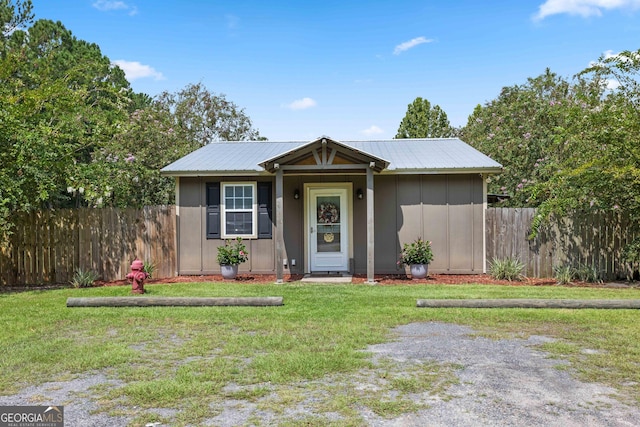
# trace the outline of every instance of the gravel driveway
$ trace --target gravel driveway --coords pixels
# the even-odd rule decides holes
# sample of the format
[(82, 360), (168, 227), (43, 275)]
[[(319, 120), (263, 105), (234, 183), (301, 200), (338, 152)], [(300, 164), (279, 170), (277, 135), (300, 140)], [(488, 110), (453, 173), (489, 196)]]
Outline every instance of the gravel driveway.
[(467, 327), (449, 324), (433, 323), (416, 323), (398, 327), (396, 331), (400, 337), (398, 341), (377, 345), (370, 348), (376, 357), (385, 356), (399, 361), (428, 360), (459, 364), (463, 368), (456, 372), (461, 382), (451, 387), (447, 392), (453, 399), (434, 402), (428, 410), (405, 416), (390, 423), (372, 420), (372, 426), (547, 426), (637, 426), (640, 422), (640, 408), (627, 406), (615, 400), (616, 390), (602, 385), (577, 381), (571, 375), (569, 370), (559, 370), (557, 366), (567, 363), (556, 359), (550, 359), (546, 353), (535, 350), (532, 346), (553, 340), (547, 337), (531, 336), (528, 340), (514, 339), (494, 340), (473, 335), (474, 331)]
[[(417, 393), (409, 396), (421, 405), (419, 410), (392, 418), (380, 416), (366, 406), (357, 406), (357, 417), (364, 426), (592, 426), (637, 426), (640, 422), (640, 408), (626, 405), (615, 399), (616, 391), (603, 385), (580, 382), (573, 378), (566, 362), (552, 358), (533, 347), (553, 339), (536, 336), (526, 339), (507, 339), (495, 340), (477, 336), (472, 329), (459, 325), (436, 323), (415, 323), (395, 328), (397, 340), (369, 347), (375, 363), (382, 362), (400, 367), (437, 363), (457, 367), (452, 371), (459, 381), (436, 393)], [(369, 374), (327, 379), (291, 387), (304, 395), (277, 411), (262, 403), (275, 400), (273, 395), (250, 401), (228, 399), (219, 401), (212, 410), (212, 415), (203, 425), (222, 426), (279, 425), (283, 419), (291, 423), (309, 419), (304, 425), (341, 425), (341, 414), (319, 409), (318, 402), (339, 388), (341, 380), (344, 393), (380, 388), (379, 378)], [(117, 387), (121, 383), (109, 379), (100, 372), (65, 382), (50, 383), (28, 388), (16, 395), (0, 397), (0, 405), (65, 404), (65, 426), (127, 426), (133, 417), (112, 417), (102, 412), (93, 413), (99, 405), (92, 399), (92, 387), (99, 384)], [(168, 420), (176, 414), (176, 410), (158, 408), (151, 411)], [(147, 426), (169, 426), (170, 422), (148, 423)], [(137, 412), (137, 408), (129, 408), (131, 413)]]

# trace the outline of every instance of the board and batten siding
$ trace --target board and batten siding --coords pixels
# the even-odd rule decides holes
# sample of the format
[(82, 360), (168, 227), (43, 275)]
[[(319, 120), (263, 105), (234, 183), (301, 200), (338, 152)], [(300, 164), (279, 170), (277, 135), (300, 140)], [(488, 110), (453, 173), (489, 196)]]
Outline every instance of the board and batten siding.
[(412, 242), (419, 237), (431, 241), (434, 254), (434, 259), (429, 268), (431, 273), (478, 274), (484, 272), (484, 206), (483, 179), (478, 174), (450, 175), (409, 175), (377, 176), (375, 182), (375, 255), (376, 273), (386, 274), (401, 273), (405, 268), (396, 264), (403, 245)]
[[(484, 245), (483, 180), (478, 174), (444, 175), (378, 175), (374, 177), (375, 265), (375, 274), (403, 274), (405, 268), (396, 264), (403, 244), (412, 242), (418, 237), (432, 241), (435, 259), (429, 267), (432, 273), (476, 274), (484, 272)], [(352, 233), (353, 273), (365, 275), (367, 266), (366, 201), (357, 198), (357, 189), (366, 189), (366, 178), (362, 175), (315, 174), (285, 177), (283, 182), (285, 259), (289, 261), (284, 274), (300, 274), (305, 271), (304, 224), (305, 209), (302, 191), (305, 183), (331, 183), (352, 182), (353, 229)], [(218, 246), (225, 244), (222, 239), (206, 239), (206, 182), (221, 181), (221, 178), (205, 177), (189, 178), (181, 177), (179, 184), (178, 236), (179, 258), (179, 275), (217, 274), (221, 270), (216, 260)], [(260, 274), (273, 274), (275, 270), (275, 239), (252, 239), (245, 242), (250, 255), (249, 261), (240, 265), (239, 271)], [(241, 178), (233, 177), (225, 180), (242, 181), (256, 181), (256, 178)], [(294, 190), (299, 190), (300, 199), (293, 199)], [(257, 181), (268, 181), (270, 177), (259, 177)], [(295, 266), (290, 265), (291, 260), (297, 261)]]
[[(208, 239), (206, 235), (206, 220), (207, 212), (206, 183), (211, 182), (220, 182), (220, 179), (200, 177), (194, 178), (181, 177), (179, 183), (179, 208), (177, 213), (178, 221), (179, 275), (219, 274), (220, 267), (217, 261), (217, 247), (224, 245), (224, 239)], [(246, 239), (244, 242), (250, 255), (247, 262), (240, 264), (239, 272), (253, 272), (259, 274), (273, 273), (275, 268), (275, 257), (273, 239)], [(255, 177), (250, 179), (233, 177), (226, 181), (240, 182), (244, 181), (251, 182), (256, 181)], [(265, 181), (263, 178), (257, 181)]]

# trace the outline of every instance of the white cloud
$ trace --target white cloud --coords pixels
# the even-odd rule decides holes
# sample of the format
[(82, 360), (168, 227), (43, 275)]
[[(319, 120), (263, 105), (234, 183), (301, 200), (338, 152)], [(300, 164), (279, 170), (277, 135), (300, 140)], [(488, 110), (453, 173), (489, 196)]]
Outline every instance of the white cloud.
[[(604, 60), (617, 57), (619, 55), (612, 52), (614, 51), (610, 50), (606, 50), (602, 55), (601, 59), (605, 59)], [(603, 65), (601, 62), (597, 61), (590, 61), (588, 66), (591, 67), (600, 66), (598, 65)]]
[(631, 64), (635, 61), (640, 61), (640, 55), (636, 52), (630, 51), (618, 53), (615, 53), (611, 50), (606, 50), (598, 60), (589, 62), (589, 67), (602, 67), (606, 66), (606, 63), (608, 62), (621, 63), (619, 64), (627, 63)]
[(284, 106), (292, 110), (302, 110), (314, 107), (317, 105), (317, 102), (311, 98), (307, 97), (294, 101), (291, 103)]
[[(602, 58), (604, 60), (614, 58), (614, 59), (618, 58), (623, 61), (627, 59), (618, 55), (620, 54), (614, 53), (612, 50), (608, 50), (603, 53)], [(606, 88), (609, 90), (613, 90), (617, 89), (620, 85), (619, 81), (615, 79), (606, 79)], [(590, 67), (598, 66), (603, 64), (597, 61), (591, 61), (589, 64)]]
[(606, 50), (603, 54), (604, 61), (605, 60), (613, 58), (621, 62), (631, 63), (634, 61), (640, 60), (640, 56), (637, 52), (631, 51), (623, 53), (624, 54), (619, 53), (615, 53), (611, 50)]
[(372, 126), (368, 128), (361, 131), (361, 133), (365, 134), (366, 135), (374, 135), (383, 133), (384, 131), (380, 128), (378, 126), (372, 125)]
[(153, 68), (147, 65), (144, 65), (139, 62), (135, 61), (118, 60), (114, 60), (113, 63), (121, 68), (125, 73), (127, 80), (132, 81), (141, 78), (146, 78), (150, 77), (156, 80), (164, 80), (165, 78), (162, 73), (157, 71)]
[(614, 90), (620, 87), (620, 85), (621, 85), (619, 81), (615, 79), (608, 79), (607, 82), (607, 86), (606, 86), (608, 90)]
[[(624, 55), (620, 55), (620, 53), (615, 53), (611, 50), (606, 50), (602, 55), (600, 59), (605, 61), (609, 59), (613, 59), (615, 61), (626, 62), (630, 62), (632, 59)], [(621, 86), (620, 82), (616, 78), (612, 79), (606, 79), (606, 88), (609, 90), (614, 90)], [(604, 66), (605, 64), (599, 61), (589, 61), (589, 67), (593, 67)], [(636, 56), (635, 52), (631, 52), (631, 56)], [(640, 57), (636, 58), (640, 60)]]
[(539, 8), (538, 13), (534, 15), (533, 19), (537, 21), (553, 15), (566, 13), (572, 15), (578, 15), (582, 17), (597, 16), (601, 16), (603, 10), (620, 9), (635, 9), (640, 8), (640, 0), (546, 0)]
[(408, 41), (402, 43), (396, 46), (394, 50), (394, 55), (398, 55), (401, 53), (421, 44), (433, 42), (433, 39), (427, 39), (421, 36)]
[(93, 3), (93, 7), (101, 11), (114, 11), (121, 10), (128, 11), (128, 15), (135, 15), (138, 11), (136, 6), (128, 4), (123, 1), (115, 0), (98, 0)]

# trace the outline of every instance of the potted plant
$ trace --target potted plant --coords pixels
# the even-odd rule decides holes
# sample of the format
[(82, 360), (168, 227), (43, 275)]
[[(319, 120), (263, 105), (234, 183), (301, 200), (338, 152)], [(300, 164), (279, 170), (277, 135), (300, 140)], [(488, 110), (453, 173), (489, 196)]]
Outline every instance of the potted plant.
[(410, 244), (405, 243), (398, 262), (398, 265), (409, 265), (412, 278), (419, 279), (426, 277), (428, 273), (428, 265), (433, 259), (433, 254), (430, 241), (425, 241), (419, 238)]
[(225, 245), (217, 248), (218, 252), (217, 256), (217, 260), (221, 267), (221, 274), (226, 279), (233, 279), (237, 276), (238, 270), (238, 265), (248, 260), (248, 253), (245, 246), (242, 242), (242, 238), (238, 237), (233, 241), (229, 239), (225, 240)]

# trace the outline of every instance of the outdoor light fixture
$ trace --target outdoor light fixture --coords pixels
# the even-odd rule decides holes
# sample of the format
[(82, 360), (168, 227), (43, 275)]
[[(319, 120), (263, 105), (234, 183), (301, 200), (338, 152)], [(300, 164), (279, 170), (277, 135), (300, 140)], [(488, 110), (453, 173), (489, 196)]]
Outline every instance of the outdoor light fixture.
[(298, 189), (295, 189), (293, 196), (296, 200), (300, 198), (300, 194)]
[(356, 195), (358, 199), (363, 199), (363, 190), (361, 189), (357, 189)]

